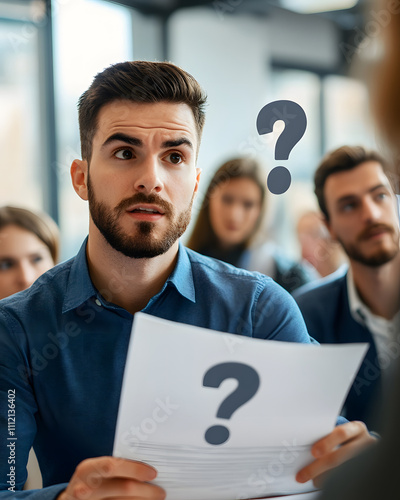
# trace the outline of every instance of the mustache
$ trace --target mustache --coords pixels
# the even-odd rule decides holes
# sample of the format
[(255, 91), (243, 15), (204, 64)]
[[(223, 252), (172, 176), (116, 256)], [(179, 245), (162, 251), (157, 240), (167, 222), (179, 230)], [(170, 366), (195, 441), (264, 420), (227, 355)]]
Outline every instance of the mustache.
[(174, 208), (172, 204), (166, 201), (158, 195), (154, 194), (147, 195), (143, 193), (139, 192), (129, 198), (123, 200), (117, 205), (115, 209), (119, 215), (127, 210), (131, 205), (143, 203), (154, 204), (158, 206), (163, 209), (165, 215), (172, 216), (174, 212)]
[(394, 234), (394, 229), (392, 226), (384, 224), (375, 224), (368, 227), (359, 234), (358, 239), (358, 240), (362, 240), (367, 239), (372, 236), (378, 232), (382, 231), (381, 230)]

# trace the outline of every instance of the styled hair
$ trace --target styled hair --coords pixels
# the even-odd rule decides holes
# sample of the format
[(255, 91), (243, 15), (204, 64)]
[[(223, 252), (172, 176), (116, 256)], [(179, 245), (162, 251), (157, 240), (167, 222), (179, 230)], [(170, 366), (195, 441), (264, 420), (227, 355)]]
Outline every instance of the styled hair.
[(375, 161), (381, 164), (382, 168), (386, 169), (386, 160), (378, 153), (372, 150), (368, 150), (361, 146), (343, 146), (328, 153), (321, 161), (314, 175), (315, 192), (319, 206), (326, 219), (329, 220), (329, 214), (327, 209), (324, 191), (325, 184), (329, 176), (333, 175), (339, 172), (351, 170), (363, 163), (371, 161)]
[(193, 230), (186, 246), (196, 251), (200, 252), (205, 248), (218, 244), (218, 239), (211, 225), (209, 210), (210, 200), (215, 190), (218, 186), (231, 180), (245, 178), (254, 181), (260, 189), (261, 195), (261, 207), (260, 215), (252, 233), (246, 241), (242, 243), (244, 248), (248, 247), (255, 237), (261, 224), (266, 198), (266, 180), (260, 165), (256, 160), (248, 158), (234, 158), (221, 165), (215, 173), (209, 184), (206, 192)]
[(130, 61), (112, 65), (96, 75), (90, 87), (81, 96), (78, 103), (81, 149), (82, 159), (90, 161), (92, 153), (92, 142), (98, 126), (97, 120), (100, 109), (112, 101), (123, 100), (139, 103), (157, 103), (161, 101), (187, 104), (192, 110), (196, 125), (199, 142), (201, 137), (205, 119), (205, 110), (206, 96), (199, 84), (191, 75), (172, 63), (166, 62)]
[(23, 208), (11, 206), (0, 207), (0, 230), (8, 226), (13, 225), (30, 232), (37, 236), (48, 248), (54, 263), (58, 263), (59, 253), (59, 232), (58, 227), (51, 217), (44, 213), (37, 213)]

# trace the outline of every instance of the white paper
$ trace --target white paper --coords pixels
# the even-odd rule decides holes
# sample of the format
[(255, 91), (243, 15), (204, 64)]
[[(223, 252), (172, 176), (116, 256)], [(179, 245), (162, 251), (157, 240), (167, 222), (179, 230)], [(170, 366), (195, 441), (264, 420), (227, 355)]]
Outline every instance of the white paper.
[[(229, 500), (306, 492), (314, 489), (311, 482), (302, 485), (294, 480), (296, 472), (312, 460), (310, 448), (313, 443), (331, 431), (367, 348), (367, 344), (325, 345), (320, 346), (252, 339), (163, 320), (138, 312), (135, 316), (125, 370), (114, 445), (114, 455), (149, 463), (159, 471), (155, 483), (167, 490), (167, 500)], [(216, 418), (217, 411), (225, 400), (241, 384), (246, 384), (248, 380), (229, 378), (216, 388), (203, 386), (203, 377), (210, 368), (223, 363), (237, 363), (255, 371), (259, 380), (257, 392), (233, 412), (230, 418)], [(226, 442), (216, 445), (209, 444), (205, 437), (207, 429), (215, 425), (222, 425), (228, 429), (229, 437)]]
[(262, 499), (257, 499), (260, 500), (291, 500), (318, 500), (319, 496), (320, 496), (321, 492), (320, 490), (316, 491), (307, 493), (297, 494), (287, 496), (271, 497), (266, 497)]

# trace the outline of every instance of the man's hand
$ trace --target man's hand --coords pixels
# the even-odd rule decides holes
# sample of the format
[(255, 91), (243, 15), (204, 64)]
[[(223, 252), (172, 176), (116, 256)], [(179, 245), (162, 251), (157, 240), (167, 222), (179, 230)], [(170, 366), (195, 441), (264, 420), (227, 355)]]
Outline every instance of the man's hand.
[(370, 435), (364, 423), (359, 421), (353, 421), (338, 426), (328, 435), (318, 441), (312, 446), (311, 451), (316, 460), (299, 471), (296, 476), (296, 480), (302, 484), (312, 479), (315, 486), (319, 488), (322, 484), (327, 471), (341, 464), (355, 455), (364, 448), (378, 440)]
[(84, 460), (77, 467), (71, 479), (67, 488), (58, 496), (58, 500), (98, 500), (116, 498), (120, 499), (133, 497), (137, 500), (143, 499), (150, 500), (163, 500), (166, 495), (164, 490), (157, 486), (147, 482), (155, 479), (157, 472), (149, 465), (139, 462), (113, 457), (106, 456)]

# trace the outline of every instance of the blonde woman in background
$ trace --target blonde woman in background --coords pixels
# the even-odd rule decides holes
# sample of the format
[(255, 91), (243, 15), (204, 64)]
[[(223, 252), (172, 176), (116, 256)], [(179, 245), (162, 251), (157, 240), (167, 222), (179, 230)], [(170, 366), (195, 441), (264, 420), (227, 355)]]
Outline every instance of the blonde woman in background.
[(283, 251), (272, 242), (257, 242), (262, 224), (266, 201), (266, 179), (258, 162), (250, 158), (234, 158), (219, 167), (209, 184), (200, 209), (197, 220), (187, 245), (191, 249), (210, 257), (216, 258), (225, 262), (250, 271), (257, 271), (269, 276), (285, 289), (290, 292), (308, 282), (314, 277), (305, 267), (285, 256)]

